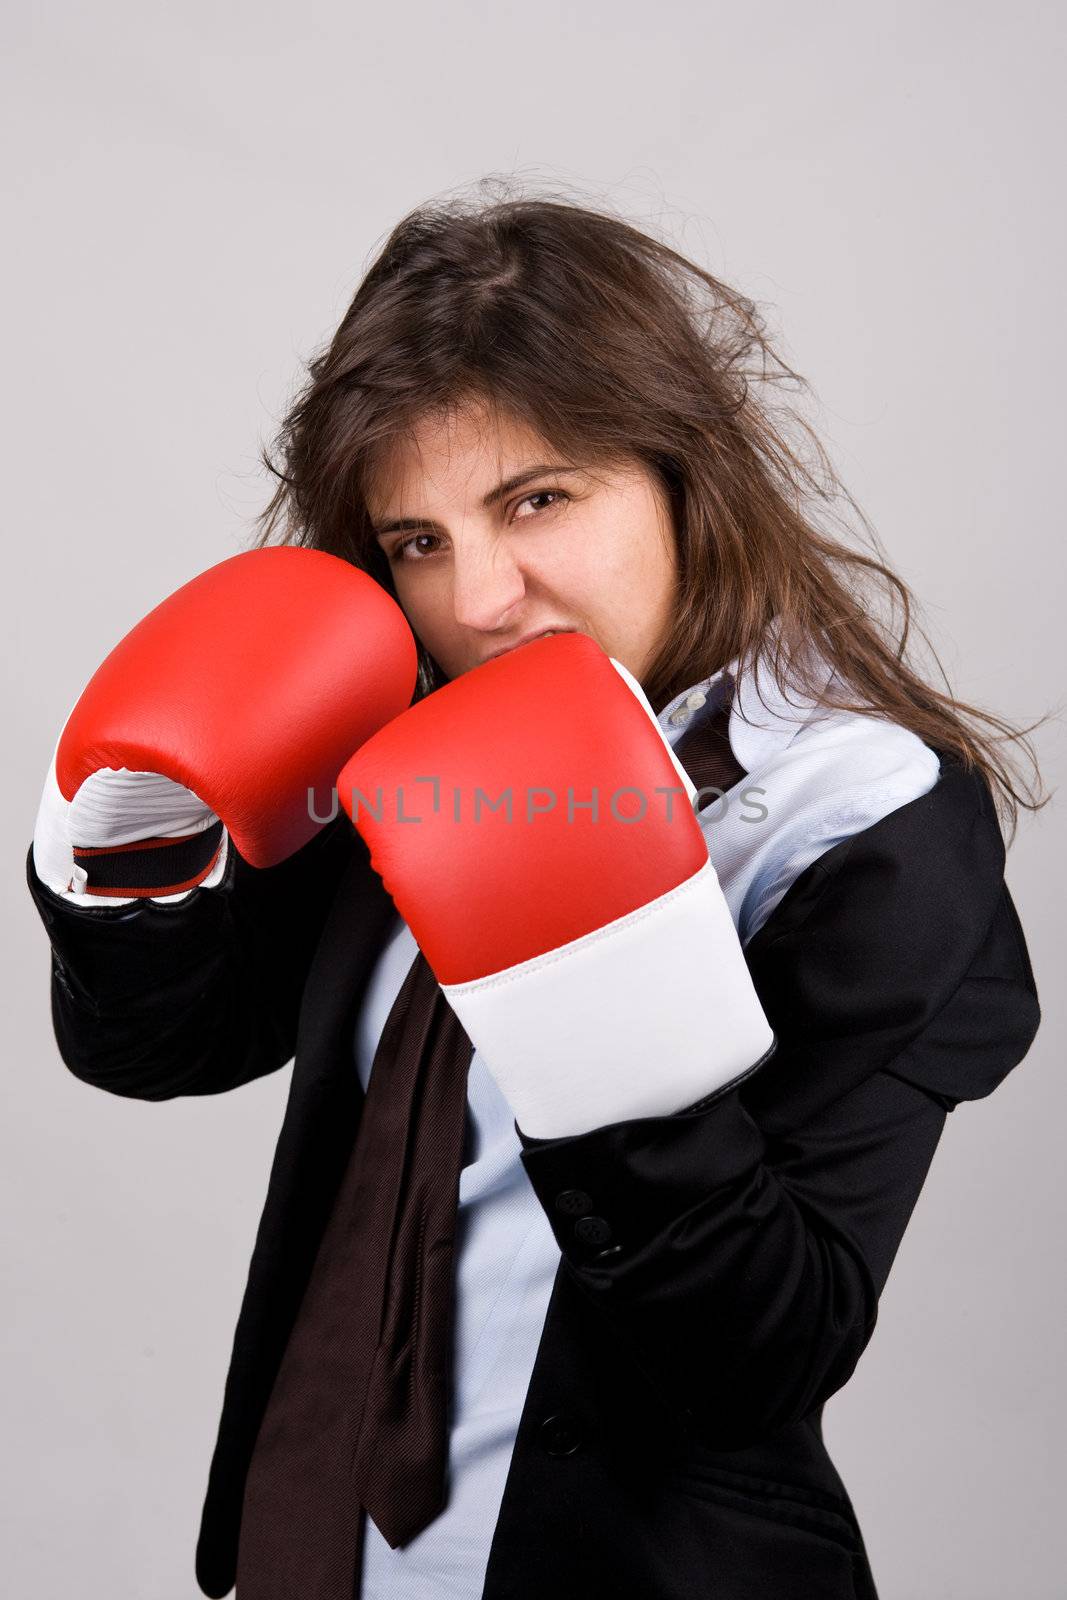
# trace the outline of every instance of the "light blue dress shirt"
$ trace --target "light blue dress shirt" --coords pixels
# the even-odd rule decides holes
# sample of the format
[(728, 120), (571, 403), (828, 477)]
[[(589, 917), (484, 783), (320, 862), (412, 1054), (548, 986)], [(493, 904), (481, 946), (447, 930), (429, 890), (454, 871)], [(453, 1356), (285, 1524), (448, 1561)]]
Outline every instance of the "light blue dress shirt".
[[(362, 1595), (368, 1600), (479, 1600), (500, 1504), (560, 1255), (552, 1230), (522, 1165), (512, 1109), (476, 1051), (468, 1074), (466, 1143), (458, 1200), (452, 1413), (449, 1452), (449, 1499), (445, 1510), (404, 1548), (392, 1549), (368, 1517), (365, 1530)], [(661, 730), (673, 747), (696, 718), (711, 716), (734, 686), (728, 731), (732, 750), (748, 776), (720, 797), (710, 793), (697, 814), (739, 937), (747, 945), (801, 871), (829, 848), (929, 790), (938, 778), (939, 760), (913, 733), (881, 719), (849, 712), (826, 712), (777, 687), (764, 656), (749, 672), (738, 673), (736, 662), (675, 697), (657, 716)], [(418, 949), (409, 928), (399, 920), (375, 967), (357, 1028), (356, 1059), (365, 1089), (382, 1027)], [(617, 1120), (606, 1103), (604, 1125)]]

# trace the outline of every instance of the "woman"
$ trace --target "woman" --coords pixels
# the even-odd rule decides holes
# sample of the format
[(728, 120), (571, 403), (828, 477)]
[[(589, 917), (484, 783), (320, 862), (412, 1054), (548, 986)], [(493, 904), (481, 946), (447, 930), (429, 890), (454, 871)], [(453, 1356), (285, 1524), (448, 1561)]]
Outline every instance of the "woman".
[[(867, 1596), (876, 1591), (852, 1505), (820, 1437), (822, 1405), (847, 1381), (874, 1329), (877, 1303), (943, 1129), (958, 1101), (988, 1094), (1025, 1054), (1039, 1023), (1033, 976), (1007, 887), (998, 818), (1040, 804), (1001, 746), (1026, 741), (1005, 723), (933, 688), (905, 659), (911, 597), (885, 563), (829, 531), (839, 487), (819, 449), (808, 463), (774, 419), (761, 385), (797, 377), (776, 360), (749, 302), (621, 220), (562, 202), (522, 200), (417, 211), (394, 229), (284, 424), (277, 489), (260, 529), (362, 569), (398, 604), (417, 644), (417, 702), (407, 710), (402, 669), (357, 739), (355, 777), (430, 778), (419, 756), (506, 750), (520, 781), (527, 729), (550, 728), (562, 780), (642, 747), (642, 780), (677, 773), (711, 906), (701, 938), (672, 943), (644, 912), (674, 892), (662, 883), (633, 899), (645, 940), (622, 982), (616, 955), (548, 1006), (509, 1013), (487, 1048), (455, 950), (477, 940), (507, 892), (501, 938), (544, 924), (575, 888), (533, 841), (520, 877), (495, 878), (510, 842), (414, 862), (395, 808), (377, 833), (340, 783), (362, 839), (340, 813), (301, 847), (254, 853), (224, 783), (213, 807), (180, 761), (95, 778), (94, 823), (74, 839), (69, 773), (45, 793), (29, 874), (54, 945), (56, 1038), (72, 1071), (110, 1091), (150, 1098), (222, 1091), (297, 1059), (237, 1336), (198, 1549), (197, 1578), (207, 1595), (338, 1595)], [(456, 1015), (424, 1010), (427, 1097), (452, 1059), (467, 1103), (452, 1193), (393, 1214), (394, 1273), (362, 1335), (356, 1326), (375, 1254), (343, 1255), (375, 1199), (371, 1108), (406, 1055), (393, 1038), (414, 1011), (421, 947)], [(455, 1211), (455, 1330), (443, 1499), (431, 1427), (411, 1423), (441, 1375), (426, 1326), (451, 1267), (447, 1199)], [(407, 1361), (354, 1434), (329, 1322), (341, 1343)], [(578, 899), (671, 855), (666, 823), (630, 837)], [(555, 971), (620, 914), (611, 903), (539, 944)], [(529, 953), (491, 946), (480, 972), (522, 971)], [(265, 741), (284, 763), (304, 721), (290, 716)], [(81, 864), (54, 866), (57, 827)], [(315, 1455), (334, 1428), (342, 1455)]]

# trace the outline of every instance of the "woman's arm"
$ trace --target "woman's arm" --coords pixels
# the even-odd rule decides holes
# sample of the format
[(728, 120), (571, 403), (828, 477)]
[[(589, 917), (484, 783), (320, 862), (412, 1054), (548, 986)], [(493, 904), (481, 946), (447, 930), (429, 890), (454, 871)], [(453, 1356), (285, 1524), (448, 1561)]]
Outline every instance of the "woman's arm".
[[(991, 873), (997, 870), (999, 839), (958, 805), (960, 778), (953, 772), (929, 794), (836, 849), (806, 872), (750, 951), (754, 980), (776, 1032), (779, 1048), (757, 1073), (674, 1115), (621, 1121), (567, 1139), (533, 1140), (517, 1125), (525, 1168), (553, 1227), (567, 1271), (604, 1318), (605, 1334), (622, 1340), (672, 1413), (690, 1417), (715, 1448), (739, 1448), (804, 1416), (845, 1384), (874, 1330), (880, 1296), (950, 1111), (960, 1099), (986, 1094), (1025, 1055), (1040, 1020), (1033, 977), (1010, 893), (994, 879), (993, 914), (981, 914)], [(714, 1016), (708, 1015), (709, 1053), (714, 1051)]]
[(148, 1099), (222, 1091), (274, 1070), (293, 1054), (301, 992), (326, 909), (355, 840), (343, 815), (321, 829), (308, 801), (331, 785), (350, 750), (409, 703), (417, 674), (415, 640), (398, 606), (374, 580), (343, 559), (304, 547), (278, 546), (249, 550), (218, 563), (180, 587), (129, 630), (94, 672), (62, 728), (43, 788), (27, 870), (30, 891), (53, 943), (52, 1012), (59, 1051), (75, 1076), (114, 1093)]
[(297, 853), (272, 868), (251, 868), (231, 845), (225, 876), (217, 888), (196, 888), (182, 900), (170, 903), (146, 899), (122, 906), (78, 907), (49, 890), (34, 871), (32, 849), (26, 858), (29, 888), (52, 944), (51, 997), (53, 1023), (60, 1054), (75, 1077), (109, 1092), (146, 1100), (222, 1092), (278, 1069), (293, 1056), (302, 990), (328, 907), (356, 843), (348, 819), (341, 813)]
[[(768, 1138), (747, 1112), (736, 1089), (699, 1113), (631, 1121), (566, 1140), (534, 1143), (521, 1133), (523, 1163), (554, 1230), (568, 1272), (603, 1315), (608, 1336), (622, 1340), (672, 1414), (691, 1418), (716, 1449), (740, 1448), (805, 1416), (848, 1381), (876, 1325), (877, 1301), (937, 1147), (947, 1112), (926, 1092), (882, 1070), (780, 1142)], [(588, 1205), (582, 1219), (566, 1212), (576, 1194)]]

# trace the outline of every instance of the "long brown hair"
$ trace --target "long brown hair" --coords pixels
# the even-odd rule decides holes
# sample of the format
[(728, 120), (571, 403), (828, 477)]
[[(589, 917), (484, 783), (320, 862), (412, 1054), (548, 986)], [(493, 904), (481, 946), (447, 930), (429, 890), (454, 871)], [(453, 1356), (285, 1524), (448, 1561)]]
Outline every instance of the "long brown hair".
[[(1014, 835), (1020, 805), (1035, 811), (1048, 801), (1021, 779), (1010, 743), (1025, 751), (1040, 786), (1029, 732), (955, 698), (928, 636), (913, 620), (918, 604), (906, 583), (891, 570), (870, 524), (842, 485), (810, 424), (776, 395), (810, 393), (807, 383), (775, 353), (757, 305), (660, 241), (614, 215), (561, 198), (502, 196), (428, 203), (403, 218), (386, 238), (326, 348), (308, 363), (308, 380), (283, 419), (275, 444), (282, 466), (264, 449), (263, 462), (279, 482), (258, 523), (257, 545), (266, 543), (280, 523), (283, 540), (333, 552), (364, 568), (394, 594), (389, 568), (372, 532), (364, 492), (384, 451), (422, 416), (473, 401), (512, 414), (567, 458), (608, 465), (640, 460), (670, 495), (679, 562), (679, 602), (673, 626), (642, 682), (654, 709), (739, 656), (742, 669), (767, 647), (767, 625), (776, 618), (773, 669), (784, 693), (813, 694), (822, 705), (881, 714), (982, 773)], [(840, 691), (804, 681), (803, 664), (811, 643), (837, 672)], [(945, 683), (945, 693), (929, 685), (906, 657), (913, 634), (923, 642)], [(444, 681), (440, 669), (420, 646), (419, 694)], [(858, 517), (859, 537), (842, 515), (843, 507)]]

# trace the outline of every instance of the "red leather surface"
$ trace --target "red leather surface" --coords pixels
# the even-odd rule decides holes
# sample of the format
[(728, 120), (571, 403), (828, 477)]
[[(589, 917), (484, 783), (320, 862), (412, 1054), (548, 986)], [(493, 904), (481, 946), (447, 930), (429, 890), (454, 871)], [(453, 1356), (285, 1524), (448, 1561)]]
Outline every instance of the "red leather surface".
[(411, 703), (416, 673), (415, 642), (400, 608), (371, 577), (339, 558), (313, 549), (279, 546), (241, 553), (203, 572), (163, 601), (128, 633), (94, 673), (64, 729), (57, 755), (57, 782), (69, 800), (92, 771), (105, 767), (161, 772), (186, 786), (223, 819), (243, 857), (255, 866), (271, 866), (295, 851), (317, 831), (307, 803), (308, 786), (316, 788), (316, 813), (327, 816), (337, 773), (354, 748)]
[[(370, 847), (371, 860), (442, 983), (465, 982), (549, 951), (647, 903), (688, 878), (707, 861), (706, 845), (660, 732), (604, 652), (587, 636), (577, 633), (533, 640), (466, 673), (421, 701), (371, 738), (347, 763), (339, 780), (340, 799)], [(475, 789), (495, 800), (512, 788), (512, 817), (483, 803), (475, 821)], [(543, 801), (542, 788), (556, 797), (553, 810), (535, 810)], [(598, 790), (598, 818), (579, 804), (590, 799)], [(438, 778), (439, 810), (433, 810), (434, 786), (420, 779)], [(667, 799), (656, 787), (673, 789), (669, 821)], [(381, 788), (381, 821), (373, 816)], [(568, 789), (575, 803), (568, 821)], [(640, 794), (618, 793), (632, 785)]]

